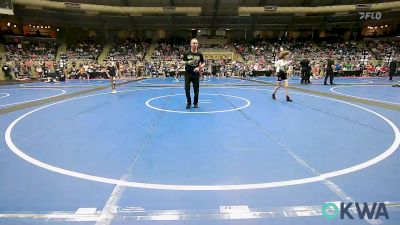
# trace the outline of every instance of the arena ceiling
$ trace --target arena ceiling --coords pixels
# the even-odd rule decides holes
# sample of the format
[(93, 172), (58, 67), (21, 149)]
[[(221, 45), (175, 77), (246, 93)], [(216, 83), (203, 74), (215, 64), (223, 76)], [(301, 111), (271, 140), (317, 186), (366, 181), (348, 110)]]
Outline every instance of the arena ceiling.
[[(154, 13), (134, 14), (109, 13), (103, 12), (82, 10), (76, 8), (79, 4), (70, 4), (71, 9), (59, 9), (55, 8), (22, 4), (20, 0), (19, 4), (14, 2), (14, 14), (18, 19), (27, 23), (49, 23), (60, 26), (103, 27), (110, 29), (190, 29), (194, 28), (201, 29), (207, 28), (226, 29), (306, 29), (321, 28), (325, 29), (336, 28), (356, 28), (364, 25), (397, 24), (400, 20), (400, 8), (382, 11), (382, 16), (380, 20), (360, 20), (360, 16), (357, 11), (334, 13), (300, 13), (256, 14), (241, 15), (237, 12), (239, 7), (261, 7), (268, 6), (287, 7), (307, 7), (377, 3), (392, 2), (385, 0), (282, 0), (201, 0), (197, 1), (181, 0), (68, 0), (72, 3), (89, 4), (128, 7), (163, 7), (167, 9), (178, 7), (198, 7), (201, 12), (197, 14), (174, 13), (158, 14)], [(66, 2), (59, 0), (54, 0), (51, 2)]]

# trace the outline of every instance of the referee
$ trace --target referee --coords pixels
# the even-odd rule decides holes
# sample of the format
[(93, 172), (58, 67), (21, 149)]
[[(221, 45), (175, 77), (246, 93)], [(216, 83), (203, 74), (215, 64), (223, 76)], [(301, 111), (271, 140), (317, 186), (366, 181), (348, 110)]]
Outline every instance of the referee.
[(326, 73), (324, 81), (324, 85), (327, 85), (327, 80), (329, 76), (330, 80), (330, 84), (332, 85), (336, 85), (333, 83), (334, 75), (334, 62), (335, 64), (334, 60), (330, 59), (328, 59), (326, 69)]
[(395, 75), (397, 67), (397, 62), (393, 57), (393, 59), (389, 64), (389, 80), (392, 80), (394, 75)]
[(301, 69), (301, 84), (309, 84), (310, 82), (311, 71), (310, 60), (306, 58), (304, 58), (300, 61)]
[(198, 52), (198, 40), (194, 37), (190, 42), (190, 50), (184, 53), (183, 58), (186, 73), (185, 74), (185, 91), (187, 100), (186, 109), (189, 109), (191, 106), (192, 100), (191, 102), (190, 88), (190, 84), (193, 83), (194, 95), (194, 108), (198, 108), (199, 88), (199, 83), (200, 73), (203, 71), (205, 64), (204, 58), (202, 53)]

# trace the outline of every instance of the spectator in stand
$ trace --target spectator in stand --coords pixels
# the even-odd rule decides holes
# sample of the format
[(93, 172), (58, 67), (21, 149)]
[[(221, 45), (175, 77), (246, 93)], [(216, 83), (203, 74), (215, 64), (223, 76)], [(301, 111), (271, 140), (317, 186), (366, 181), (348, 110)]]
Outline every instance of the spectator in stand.
[(11, 72), (11, 67), (10, 67), (8, 62), (7, 62), (3, 65), (2, 70), (4, 74), (6, 79), (12, 79)]

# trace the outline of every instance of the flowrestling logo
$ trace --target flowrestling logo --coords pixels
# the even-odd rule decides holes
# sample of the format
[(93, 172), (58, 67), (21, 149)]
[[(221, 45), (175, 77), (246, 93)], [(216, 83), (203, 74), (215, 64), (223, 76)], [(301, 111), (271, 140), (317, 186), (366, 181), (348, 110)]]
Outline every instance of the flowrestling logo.
[(359, 12), (360, 18), (360, 20), (365, 20), (369, 19), (380, 20), (382, 17), (382, 13), (380, 12)]
[(372, 205), (365, 202), (361, 203), (356, 202), (356, 203), (351, 202), (349, 203), (343, 203), (337, 204), (332, 202), (328, 202), (323, 204), (322, 209), (322, 214), (325, 218), (330, 219), (334, 219), (339, 217), (341, 219), (348, 219), (352, 220), (358, 217), (358, 219), (380, 219), (382, 218), (389, 219), (389, 215), (387, 211), (385, 203), (380, 203), (374, 202)]

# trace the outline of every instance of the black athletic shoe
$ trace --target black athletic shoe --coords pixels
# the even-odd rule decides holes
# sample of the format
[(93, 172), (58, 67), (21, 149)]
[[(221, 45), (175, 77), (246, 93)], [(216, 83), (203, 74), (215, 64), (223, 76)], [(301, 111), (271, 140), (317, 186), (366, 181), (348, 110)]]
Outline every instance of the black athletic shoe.
[(272, 95), (272, 99), (276, 100), (274, 99), (276, 99), (275, 94), (274, 92)]
[(293, 100), (291, 100), (289, 96), (286, 96), (286, 101), (289, 102), (293, 102)]
[(194, 108), (198, 108), (199, 107), (198, 104), (194, 104)]
[(186, 109), (190, 109), (191, 105), (191, 103), (187, 103), (186, 108)]
[(327, 83), (324, 83), (324, 85), (327, 85)]

